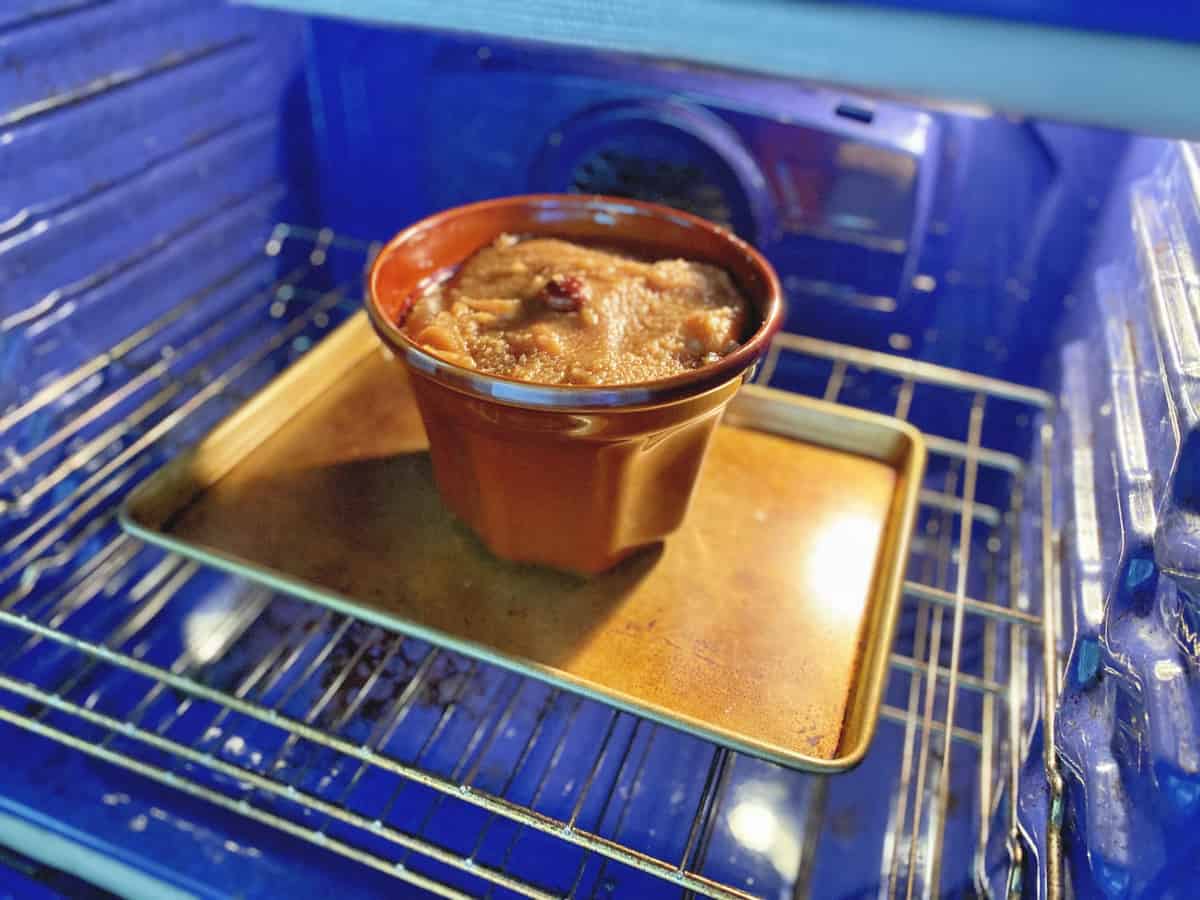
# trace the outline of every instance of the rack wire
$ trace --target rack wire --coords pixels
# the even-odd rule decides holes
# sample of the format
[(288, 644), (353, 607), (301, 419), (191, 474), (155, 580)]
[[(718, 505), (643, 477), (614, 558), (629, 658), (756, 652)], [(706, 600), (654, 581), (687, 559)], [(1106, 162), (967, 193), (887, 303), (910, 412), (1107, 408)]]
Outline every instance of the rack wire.
[[(265, 244), (283, 274), (216, 318), (202, 319), (204, 297), (186, 300), (0, 415), (7, 450), (0, 471), (5, 526), (0, 535), (0, 719), (441, 896), (569, 897), (664, 892), (727, 898), (751, 897), (769, 847), (749, 845), (732, 863), (712, 850), (738, 829), (732, 795), (746, 770), (766, 765), (661, 726), (345, 616), (322, 611), (143, 545), (115, 528), (114, 507), (128, 489), (358, 307), (363, 266), (376, 246), (281, 224)], [(889, 744), (855, 778), (880, 781), (889, 797), (878, 881), (886, 896), (936, 896), (957, 883), (989, 894), (989, 845), (997, 821), (1005, 832), (1009, 896), (1020, 894), (1022, 851), (1015, 794), (1030, 700), (1024, 660), (1029, 649), (1046, 648), (1046, 709), (1053, 707), (1053, 605), (1021, 590), (1023, 566), (1049, 567), (1051, 468), (1039, 466), (1041, 504), (1025, 509), (1027, 465), (1019, 452), (986, 439), (1026, 429), (1043, 455), (1049, 452), (1051, 398), (1040, 391), (955, 370), (786, 333), (775, 341), (756, 380), (911, 418), (926, 431), (931, 460), (888, 690), (880, 738)], [(766, 767), (802, 801), (786, 811), (797, 840), (785, 878), (794, 897), (811, 893), (838, 783)], [(976, 791), (972, 872), (943, 871), (955, 771)], [(1041, 560), (1023, 560), (1021, 535), (1033, 515), (1042, 531)], [(666, 779), (676, 796), (653, 829), (644, 826)], [(963, 406), (962, 429), (944, 428), (946, 404)], [(988, 409), (1016, 424), (985, 429)]]

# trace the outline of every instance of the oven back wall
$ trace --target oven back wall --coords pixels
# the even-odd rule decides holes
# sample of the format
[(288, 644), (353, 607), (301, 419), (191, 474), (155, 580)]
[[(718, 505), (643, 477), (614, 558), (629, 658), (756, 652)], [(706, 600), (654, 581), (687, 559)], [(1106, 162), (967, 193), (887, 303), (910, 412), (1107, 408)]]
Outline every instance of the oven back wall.
[(309, 71), (320, 157), (324, 223), (363, 237), (384, 238), (431, 211), (478, 199), (534, 191), (591, 191), (666, 202), (725, 223), (768, 253), (784, 280), (790, 303), (789, 330), (1032, 383), (1041, 382), (1054, 328), (1127, 138), (1111, 132), (1007, 118), (949, 115), (786, 81), (572, 49), (315, 19), (310, 22)]

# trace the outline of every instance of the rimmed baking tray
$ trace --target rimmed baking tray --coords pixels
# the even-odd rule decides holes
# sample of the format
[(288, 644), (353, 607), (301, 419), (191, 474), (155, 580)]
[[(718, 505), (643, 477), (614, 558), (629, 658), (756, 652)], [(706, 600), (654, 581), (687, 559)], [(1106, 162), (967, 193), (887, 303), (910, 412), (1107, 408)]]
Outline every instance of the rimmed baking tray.
[(750, 385), (733, 400), (713, 440), (685, 526), (663, 544), (641, 552), (608, 573), (588, 579), (497, 560), (443, 508), (437, 496), (422, 428), (403, 366), (383, 352), (364, 315), (358, 314), (194, 446), (152, 476), (127, 498), (120, 515), (124, 528), (148, 542), (363, 619), (556, 684), (781, 765), (820, 772), (844, 771), (862, 759), (872, 737), (881, 701), (925, 455), (920, 433), (899, 420)]

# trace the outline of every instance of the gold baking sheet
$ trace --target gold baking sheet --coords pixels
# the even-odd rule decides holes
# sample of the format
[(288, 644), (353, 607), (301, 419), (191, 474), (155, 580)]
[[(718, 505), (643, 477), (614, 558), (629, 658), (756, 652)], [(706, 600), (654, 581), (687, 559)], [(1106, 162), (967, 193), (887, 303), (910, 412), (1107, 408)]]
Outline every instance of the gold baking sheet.
[(159, 471), (130, 496), (121, 512), (124, 527), (147, 541), (373, 622), (557, 684), (783, 765), (823, 772), (842, 771), (862, 759), (873, 732), (883, 688), (924, 457), (920, 433), (895, 419), (748, 385), (732, 403), (713, 441), (686, 524), (662, 545), (641, 552), (606, 574), (588, 579), (497, 560), (441, 506), (434, 486), (425, 438), (402, 364), (387, 357), (360, 313), (196, 445)]

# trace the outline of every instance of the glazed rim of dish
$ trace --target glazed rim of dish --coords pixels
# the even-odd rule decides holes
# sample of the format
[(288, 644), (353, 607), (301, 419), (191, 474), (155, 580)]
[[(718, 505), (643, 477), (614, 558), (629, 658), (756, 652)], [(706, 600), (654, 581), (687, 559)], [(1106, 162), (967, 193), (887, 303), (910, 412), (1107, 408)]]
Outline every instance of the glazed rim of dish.
[[(393, 351), (403, 354), (409, 365), (446, 386), (490, 400), (519, 406), (573, 409), (642, 406), (693, 397), (727, 382), (745, 372), (762, 356), (783, 320), (782, 292), (777, 276), (765, 258), (746, 242), (705, 219), (658, 204), (596, 195), (546, 194), (508, 197), (451, 208), (424, 219), (398, 233), (379, 252), (370, 268), (366, 306), (374, 329)], [(565, 208), (588, 213), (598, 227), (595, 235), (557, 235), (568, 241), (621, 235), (615, 217), (637, 216), (707, 233), (729, 247), (731, 257), (739, 257), (744, 269), (753, 270), (762, 283), (759, 291), (750, 291), (727, 262), (691, 255), (682, 247), (679, 257), (707, 262), (725, 269), (759, 316), (759, 326), (737, 349), (715, 362), (667, 378), (624, 384), (589, 386), (549, 385), (482, 373), (447, 362), (422, 348), (379, 306), (377, 283), (395, 250), (435, 229), (445, 228), (460, 219), (516, 206), (540, 208), (550, 213)], [(530, 222), (538, 236), (555, 237), (554, 217), (548, 214), (543, 220)], [(421, 281), (426, 284), (465, 261), (465, 257), (438, 266)], [(414, 284), (411, 304), (422, 284)], [(636, 247), (636, 239), (621, 241)]]

